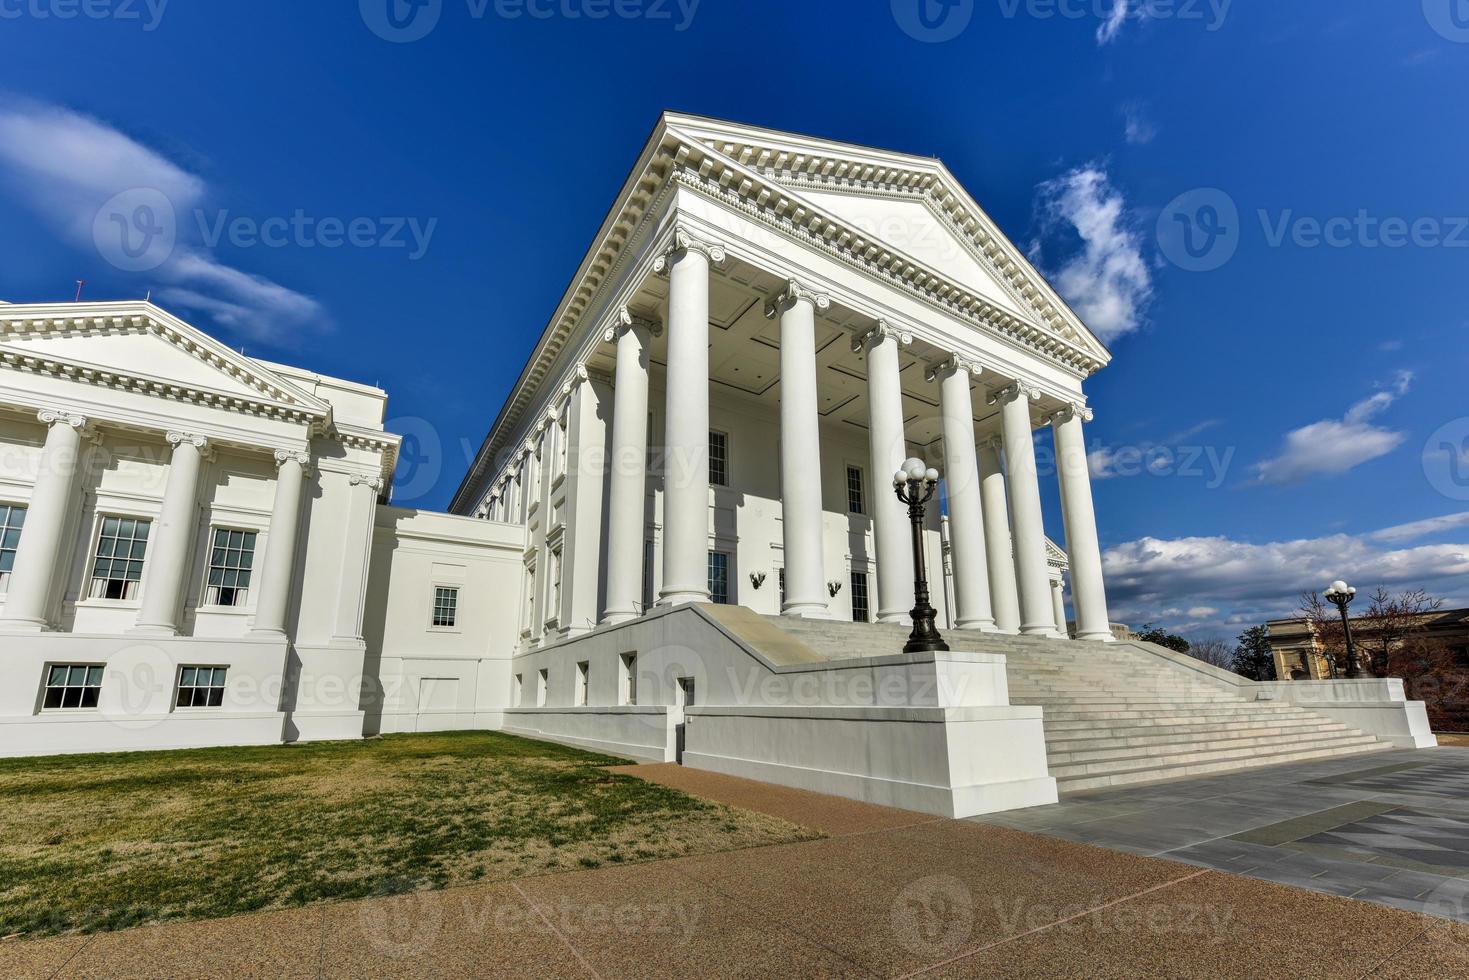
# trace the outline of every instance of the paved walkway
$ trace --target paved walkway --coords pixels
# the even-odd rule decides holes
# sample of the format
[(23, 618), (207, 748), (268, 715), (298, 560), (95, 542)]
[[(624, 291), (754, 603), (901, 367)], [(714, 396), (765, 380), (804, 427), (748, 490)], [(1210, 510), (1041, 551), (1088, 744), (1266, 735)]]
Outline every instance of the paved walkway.
[(1469, 921), (1469, 748), (1444, 747), (1309, 762), (1222, 775), (1070, 795), (1058, 805), (975, 818), (979, 822), (1222, 870), (1321, 892)]
[(399, 977), (525, 975), (541, 977), (704, 976), (1175, 976), (1445, 977), (1469, 974), (1469, 926), (1199, 867), (968, 821), (943, 820), (670, 767), (637, 767), (639, 775), (828, 829), (824, 840), (195, 923), (179, 923), (88, 937), (0, 943), (0, 977), (61, 976)]

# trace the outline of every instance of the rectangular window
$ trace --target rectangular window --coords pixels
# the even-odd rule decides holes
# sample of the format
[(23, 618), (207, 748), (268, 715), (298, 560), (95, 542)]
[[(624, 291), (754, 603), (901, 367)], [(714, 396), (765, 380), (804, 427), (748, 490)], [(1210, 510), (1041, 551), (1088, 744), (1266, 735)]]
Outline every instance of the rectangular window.
[(847, 466), (846, 471), (847, 500), (848, 512), (854, 514), (865, 514), (865, 507), (863, 477), (863, 472), (859, 467)]
[(0, 595), (7, 591), (27, 510), (26, 507), (0, 504)]
[(709, 437), (709, 482), (716, 486), (728, 486), (728, 457), (727, 434), (710, 430)]
[(457, 601), (459, 592), (459, 588), (443, 587), (435, 587), (432, 620), (433, 627), (455, 627), (457, 619)]
[(621, 670), (619, 690), (620, 702), (625, 705), (637, 705), (636, 653), (625, 653), (620, 655), (620, 664)]
[(647, 540), (645, 544), (643, 560), (642, 602), (645, 613), (653, 607), (654, 601), (654, 569), (655, 547), (653, 540)]
[(708, 555), (708, 586), (712, 603), (729, 604), (728, 577), (729, 554), (724, 552), (710, 551)]
[(538, 671), (537, 680), (537, 706), (545, 706), (547, 701), (549, 676), (549, 668), (542, 668)]
[(588, 704), (589, 675), (589, 660), (576, 663), (576, 684), (574, 704), (578, 706), (584, 706)]
[(257, 532), (216, 528), (214, 532), (204, 605), (233, 607), (245, 605), (251, 579)]
[(104, 666), (93, 665), (59, 664), (48, 666), (47, 671), (43, 707), (47, 709), (84, 709), (97, 708)]
[(99, 537), (88, 597), (96, 599), (136, 599), (143, 568), (151, 521), (109, 516), (104, 518), (101, 533)]
[(782, 567), (777, 570), (778, 576), (778, 603), (782, 611), (786, 600), (786, 582), (785, 569)]
[(199, 707), (218, 707), (222, 704), (226, 678), (227, 668), (221, 667), (185, 666), (180, 668), (176, 702), (176, 707), (182, 708)]
[(562, 584), (562, 551), (558, 548), (551, 552), (551, 562), (549, 568), (550, 575), (551, 605), (547, 612), (547, 620), (559, 622), (561, 610)]
[(850, 580), (852, 611), (852, 618), (854, 622), (869, 622), (868, 577), (866, 573), (853, 571), (850, 576)]

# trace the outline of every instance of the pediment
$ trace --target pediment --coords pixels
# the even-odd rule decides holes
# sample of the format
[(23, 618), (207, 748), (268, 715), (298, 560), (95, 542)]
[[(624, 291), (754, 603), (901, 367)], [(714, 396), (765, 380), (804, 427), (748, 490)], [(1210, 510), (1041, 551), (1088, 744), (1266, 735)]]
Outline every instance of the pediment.
[(229, 348), (190, 325), (148, 303), (69, 305), (65, 308), (37, 306), (0, 306), (0, 366), (24, 370), (40, 370), (85, 382), (125, 387), (166, 396), (325, 418), (331, 413), (328, 404), (244, 355)]
[(939, 160), (703, 118), (669, 115), (669, 131), (734, 165), (774, 181), (785, 193), (881, 242), (883, 246), (984, 299), (998, 310), (1036, 325), (1056, 340), (1084, 351), (1101, 366), (1111, 360), (1108, 350)]

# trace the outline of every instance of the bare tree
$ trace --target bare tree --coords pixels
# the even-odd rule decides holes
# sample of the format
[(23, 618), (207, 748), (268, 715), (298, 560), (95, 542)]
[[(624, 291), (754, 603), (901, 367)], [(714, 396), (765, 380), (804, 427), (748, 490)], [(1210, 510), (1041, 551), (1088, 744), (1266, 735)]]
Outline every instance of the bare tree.
[(1302, 593), (1300, 610), (1318, 649), (1327, 662), (1330, 677), (1334, 678), (1345, 675), (1345, 636), (1339, 612), (1335, 606), (1324, 599), (1315, 591)]
[(1192, 641), (1187, 652), (1189, 656), (1208, 664), (1226, 670), (1232, 670), (1235, 655), (1233, 646), (1226, 640), (1218, 637), (1210, 637)]
[[(1373, 676), (1389, 677), (1396, 655), (1410, 645), (1410, 640), (1425, 640), (1432, 616), (1444, 605), (1444, 599), (1431, 596), (1423, 589), (1408, 590), (1394, 596), (1380, 585), (1371, 595), (1369, 604), (1363, 615), (1353, 620), (1354, 639), (1362, 654), (1363, 665)], [(1422, 648), (1425, 644), (1416, 642), (1412, 646)]]

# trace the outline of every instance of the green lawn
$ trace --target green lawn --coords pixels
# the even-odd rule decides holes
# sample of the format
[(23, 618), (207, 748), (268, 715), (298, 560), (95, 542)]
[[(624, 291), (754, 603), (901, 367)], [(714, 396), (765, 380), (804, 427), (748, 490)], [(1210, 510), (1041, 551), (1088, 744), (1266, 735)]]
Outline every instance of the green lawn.
[(0, 760), (0, 936), (114, 929), (164, 919), (216, 917), (249, 911), (744, 847), (811, 838), (815, 833), (777, 819), (715, 804), (603, 768), (622, 760), (496, 733), (441, 733), (308, 745)]

